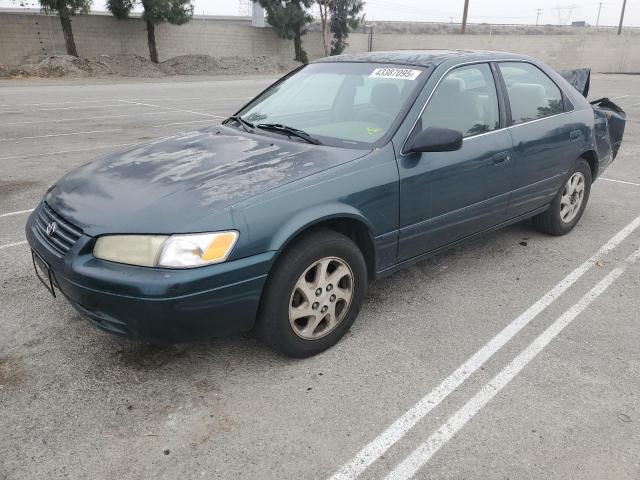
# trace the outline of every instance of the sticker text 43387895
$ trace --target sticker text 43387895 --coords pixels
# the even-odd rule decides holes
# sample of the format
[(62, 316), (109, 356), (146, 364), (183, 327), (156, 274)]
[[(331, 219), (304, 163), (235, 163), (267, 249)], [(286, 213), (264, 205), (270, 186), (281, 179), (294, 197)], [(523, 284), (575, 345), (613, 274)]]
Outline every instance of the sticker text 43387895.
[(377, 68), (370, 74), (370, 78), (386, 78), (393, 79), (414, 80), (421, 74), (421, 70), (410, 69), (396, 68), (388, 68), (385, 67), (381, 68)]

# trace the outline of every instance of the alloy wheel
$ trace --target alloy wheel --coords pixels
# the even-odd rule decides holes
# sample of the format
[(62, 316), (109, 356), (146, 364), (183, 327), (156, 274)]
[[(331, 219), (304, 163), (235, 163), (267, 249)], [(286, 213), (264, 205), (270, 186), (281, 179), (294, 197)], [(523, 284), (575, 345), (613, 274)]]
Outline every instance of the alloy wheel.
[(354, 275), (349, 265), (342, 259), (335, 257), (325, 257), (315, 262), (304, 271), (295, 284), (289, 303), (289, 321), (294, 332), (300, 337), (307, 340), (315, 340), (328, 334), (336, 328), (347, 314), (354, 293)]
[(560, 214), (561, 220), (565, 223), (569, 223), (574, 220), (581, 208), (584, 199), (585, 187), (585, 178), (582, 172), (575, 172), (569, 179), (566, 184), (560, 202)]

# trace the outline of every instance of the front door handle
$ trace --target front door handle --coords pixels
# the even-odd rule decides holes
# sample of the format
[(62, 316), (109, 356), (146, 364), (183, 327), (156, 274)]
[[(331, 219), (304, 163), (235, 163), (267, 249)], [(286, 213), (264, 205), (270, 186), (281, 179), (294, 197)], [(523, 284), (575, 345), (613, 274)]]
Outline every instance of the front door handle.
[(499, 166), (504, 165), (509, 162), (510, 158), (509, 152), (505, 151), (497, 154), (496, 154), (492, 157), (494, 165)]

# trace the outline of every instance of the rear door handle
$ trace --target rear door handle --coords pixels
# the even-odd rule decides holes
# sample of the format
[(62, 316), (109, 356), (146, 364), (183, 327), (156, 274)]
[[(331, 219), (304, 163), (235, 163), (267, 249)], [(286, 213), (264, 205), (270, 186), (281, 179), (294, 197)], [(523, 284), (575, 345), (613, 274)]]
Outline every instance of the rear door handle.
[(580, 139), (582, 134), (580, 130), (575, 130), (571, 132), (570, 133), (570, 141), (576, 141)]
[(496, 154), (492, 157), (494, 165), (499, 166), (504, 165), (509, 162), (510, 158), (509, 152), (505, 151)]

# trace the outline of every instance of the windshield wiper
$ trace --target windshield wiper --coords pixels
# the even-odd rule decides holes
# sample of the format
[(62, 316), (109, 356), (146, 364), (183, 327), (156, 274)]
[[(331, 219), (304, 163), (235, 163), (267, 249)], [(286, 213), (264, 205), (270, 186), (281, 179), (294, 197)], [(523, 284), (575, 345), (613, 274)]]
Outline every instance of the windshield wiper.
[(301, 130), (288, 126), (280, 124), (274, 123), (269, 123), (265, 124), (258, 124), (256, 128), (278, 132), (288, 135), (297, 137), (302, 139), (312, 144), (317, 145), (321, 145), (320, 141), (307, 133)]
[(224, 120), (225, 125), (228, 121), (235, 121), (241, 125), (245, 130), (245, 131), (250, 132), (254, 130), (256, 126), (252, 123), (246, 120), (242, 117), (238, 115), (232, 115)]

